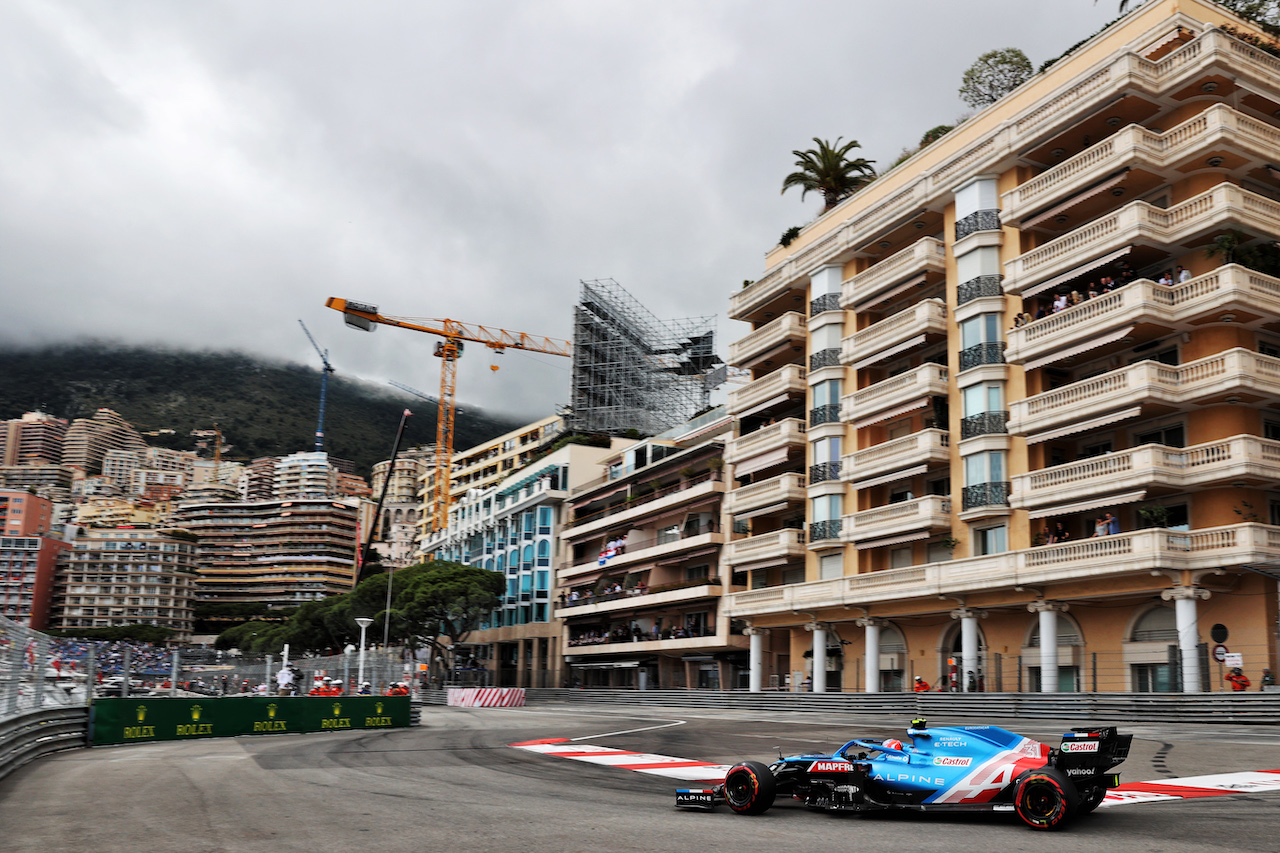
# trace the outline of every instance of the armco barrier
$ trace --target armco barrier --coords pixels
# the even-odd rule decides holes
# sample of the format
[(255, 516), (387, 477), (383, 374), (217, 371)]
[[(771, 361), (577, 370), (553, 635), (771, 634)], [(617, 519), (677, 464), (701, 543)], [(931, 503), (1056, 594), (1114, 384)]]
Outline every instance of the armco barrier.
[(526, 695), (525, 688), (447, 688), (447, 705), (459, 707), (521, 707), (525, 705)]
[(88, 711), (84, 706), (36, 710), (7, 719), (0, 723), (0, 779), (31, 760), (53, 752), (86, 746)]
[(243, 697), (184, 699), (152, 697), (96, 700), (92, 707), (90, 727), (92, 745), (98, 745), (291, 732), (310, 732), (403, 727), (411, 725), (411, 702), (408, 696), (357, 696), (328, 697)]

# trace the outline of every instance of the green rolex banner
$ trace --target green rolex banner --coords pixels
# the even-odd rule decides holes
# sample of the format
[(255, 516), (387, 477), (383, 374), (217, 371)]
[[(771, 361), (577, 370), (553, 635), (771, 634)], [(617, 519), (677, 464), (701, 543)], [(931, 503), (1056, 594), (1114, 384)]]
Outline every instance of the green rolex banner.
[(410, 725), (411, 706), (409, 697), (339, 696), (335, 697), (241, 697), (184, 699), (151, 697), (95, 700), (91, 712), (92, 744), (97, 745), (289, 732), (310, 732), (403, 727)]

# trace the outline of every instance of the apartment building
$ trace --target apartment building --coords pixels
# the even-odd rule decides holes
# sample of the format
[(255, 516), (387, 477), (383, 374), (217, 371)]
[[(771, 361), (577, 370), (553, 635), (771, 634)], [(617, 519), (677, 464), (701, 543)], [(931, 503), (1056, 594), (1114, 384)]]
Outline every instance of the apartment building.
[(685, 424), (621, 450), (603, 460), (605, 477), (573, 492), (567, 501), (571, 519), (563, 533), (564, 557), (559, 565), (556, 616), (563, 620), (563, 642), (570, 683), (583, 686), (727, 689), (746, 686), (748, 638), (720, 604), (726, 594), (747, 588), (745, 575), (733, 573), (720, 554), (729, 536), (722, 507), (729, 483), (724, 475), (723, 444), (734, 422), (721, 406)]
[(116, 412), (108, 408), (99, 408), (92, 417), (74, 419), (66, 431), (63, 443), (62, 463), (81, 467), (89, 474), (101, 474), (104, 458), (110, 450), (126, 450), (142, 452), (146, 450), (145, 442), (135, 429)]
[(416, 541), (419, 523), (423, 513), (423, 504), (419, 494), (422, 480), (433, 469), (435, 458), (435, 445), (407, 449), (398, 454), (393, 469), (390, 459), (374, 464), (371, 480), (371, 497), (376, 501), (382, 499), (385, 485), (385, 499), (382, 504), (375, 541), (383, 563), (397, 567), (405, 567), (417, 561)]
[(68, 421), (38, 411), (25, 413), (19, 418), (0, 422), (0, 466), (27, 465), (56, 465), (62, 462), (63, 443), (68, 426)]
[(15, 537), (39, 536), (48, 534), (53, 526), (53, 503), (47, 499), (28, 492), (0, 489), (0, 535)]
[(198, 599), (213, 602), (263, 602), (283, 608), (349, 591), (354, 586), (359, 510), (354, 500), (296, 499), (248, 502), (183, 500), (173, 512), (173, 523), (197, 535)]
[(731, 297), (730, 315), (753, 328), (731, 348), (730, 363), (750, 369), (753, 380), (730, 397), (739, 430), (725, 450), (737, 480), (726, 501), (750, 534), (726, 545), (726, 561), (751, 587), (727, 596), (723, 609), (750, 624), (750, 686), (878, 691), (908, 689), (916, 676), (947, 689), (1000, 691), (1223, 690), (1223, 667), (1238, 663), (1256, 683), (1263, 667), (1276, 670), (1277, 572), (1280, 560), (1280, 282), (1273, 241), (1280, 232), (1280, 60), (1226, 31), (1258, 34), (1254, 27), (1205, 0), (1151, 0), (806, 227), (793, 244), (770, 251), (763, 276)]
[(196, 548), (189, 534), (176, 530), (91, 529), (81, 532), (59, 562), (49, 626), (56, 629), (147, 624), (173, 629), (173, 641), (184, 642), (191, 638), (197, 567)]
[(0, 536), (0, 614), (21, 625), (39, 630), (49, 626), (49, 616), (59, 555), (70, 546), (64, 541), (46, 536)]
[(610, 446), (598, 447), (570, 443), (540, 458), (485, 489), (470, 489), (451, 509), (448, 529), (432, 533), (420, 544), (424, 554), (433, 553), (440, 559), (481, 567), (506, 574), (507, 586), (501, 605), (481, 627), (466, 638), (467, 653), (458, 660), (480, 681), (498, 686), (557, 687), (563, 683), (564, 648), (561, 625), (555, 614), (555, 567), (562, 561), (561, 536), (566, 520), (565, 502), (570, 492), (600, 478), (601, 460), (631, 441), (615, 438)]

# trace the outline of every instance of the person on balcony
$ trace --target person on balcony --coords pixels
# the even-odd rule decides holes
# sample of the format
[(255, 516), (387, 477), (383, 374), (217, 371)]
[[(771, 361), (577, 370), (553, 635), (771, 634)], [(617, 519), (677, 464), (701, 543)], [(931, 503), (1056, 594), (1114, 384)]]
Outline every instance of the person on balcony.
[(1189, 270), (1180, 265), (1177, 266), (1175, 271), (1176, 275), (1176, 281), (1180, 284), (1189, 281), (1192, 276)]
[(1112, 513), (1108, 512), (1104, 517), (1107, 523), (1107, 529), (1106, 533), (1109, 535), (1115, 535), (1121, 532), (1120, 522)]

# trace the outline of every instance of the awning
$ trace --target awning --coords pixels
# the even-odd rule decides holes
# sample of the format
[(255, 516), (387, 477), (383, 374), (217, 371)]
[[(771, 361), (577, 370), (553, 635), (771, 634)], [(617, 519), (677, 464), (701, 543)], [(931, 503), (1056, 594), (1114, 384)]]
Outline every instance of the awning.
[(859, 370), (871, 365), (888, 359), (900, 353), (925, 343), (927, 335), (921, 334), (908, 340), (864, 358), (854, 363), (852, 367)]
[(1123, 339), (1132, 333), (1134, 326), (1129, 326), (1098, 337), (1094, 337), (1078, 345), (1037, 358), (1022, 364), (1023, 370), (1032, 370), (1054, 362), (1066, 359), (1095, 348)]
[(928, 464), (921, 464), (877, 477), (851, 483), (851, 488), (856, 489), (870, 488), (925, 473), (928, 469)]
[(914, 287), (925, 283), (927, 279), (927, 272), (913, 277), (888, 291), (872, 297), (866, 300), (854, 301), (851, 311), (865, 311), (902, 293)]
[(1033, 444), (1058, 438), (1135, 417), (1141, 413), (1141, 406), (1135, 406), (1105, 415), (1082, 421), (1075, 422), (1067, 426), (1027, 436), (1025, 440), (1027, 444)]
[(656, 560), (654, 564), (657, 566), (666, 566), (677, 565), (699, 557), (709, 556), (718, 552), (720, 546), (716, 545), (708, 548), (699, 549), (689, 553), (684, 553), (667, 560)]
[(738, 478), (786, 462), (791, 448), (783, 447), (750, 458), (734, 464), (734, 477)]
[(853, 427), (859, 429), (926, 407), (931, 399), (928, 395), (917, 400), (899, 407), (856, 421)]
[(1033, 227), (1115, 186), (1124, 180), (1129, 170), (1126, 168), (1113, 176), (1083, 191), (1061, 203), (1029, 219), (1023, 220), (1020, 224), (1020, 228), (1024, 229)]
[(1028, 511), (1028, 517), (1032, 519), (1065, 515), (1103, 507), (1107, 507), (1130, 503), (1141, 500), (1146, 496), (1146, 490), (1138, 490), (1084, 501), (1045, 507)]
[(783, 393), (753, 407), (743, 412), (738, 413), (736, 417), (747, 417), (785, 402), (791, 398), (789, 394)]
[(740, 520), (745, 520), (759, 516), (766, 515), (786, 509), (790, 503), (786, 501), (782, 501), (777, 503), (743, 512), (737, 512), (733, 513), (734, 518)]
[(875, 548), (883, 547), (926, 539), (931, 537), (931, 533), (927, 531), (920, 531), (914, 533), (906, 534), (899, 536), (863, 541), (855, 544), (856, 550), (865, 550)]
[(620, 661), (616, 662), (582, 663), (572, 661), (569, 665), (574, 668), (591, 669), (607, 669), (630, 668), (636, 668), (641, 665), (639, 661)]
[(1068, 272), (1026, 289), (1021, 292), (1021, 297), (1025, 299), (1031, 297), (1081, 276), (1093, 269), (1102, 266), (1123, 256), (1132, 250), (1133, 246), (1127, 246), (1121, 249), (1081, 265)]

